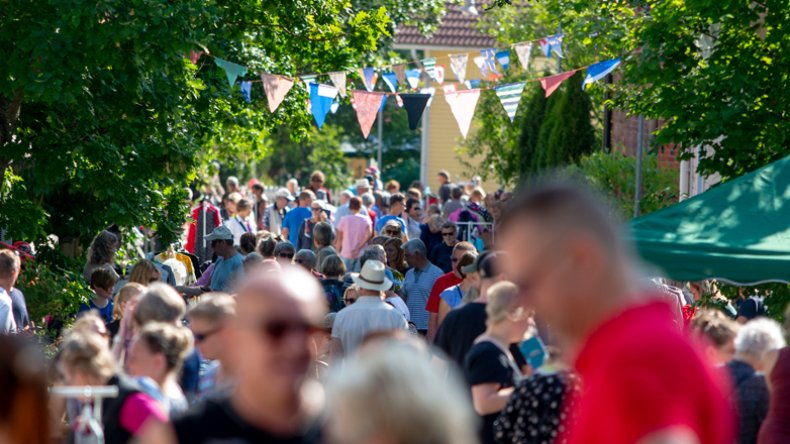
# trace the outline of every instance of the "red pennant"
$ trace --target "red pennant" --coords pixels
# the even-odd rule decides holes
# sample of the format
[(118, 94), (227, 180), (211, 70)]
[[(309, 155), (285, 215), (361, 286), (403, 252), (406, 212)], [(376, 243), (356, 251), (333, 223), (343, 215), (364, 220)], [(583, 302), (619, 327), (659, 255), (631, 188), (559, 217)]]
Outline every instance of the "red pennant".
[(197, 63), (204, 53), (204, 51), (198, 51), (190, 50), (189, 58), (190, 60), (193, 64), (197, 64)]
[(540, 82), (545, 91), (545, 97), (547, 98), (560, 86), (562, 82), (570, 77), (576, 73), (576, 70), (573, 70), (540, 79)]
[(384, 97), (386, 93), (369, 92), (357, 90), (352, 90), (352, 95), (353, 103), (364, 138), (367, 139), (374, 123)]

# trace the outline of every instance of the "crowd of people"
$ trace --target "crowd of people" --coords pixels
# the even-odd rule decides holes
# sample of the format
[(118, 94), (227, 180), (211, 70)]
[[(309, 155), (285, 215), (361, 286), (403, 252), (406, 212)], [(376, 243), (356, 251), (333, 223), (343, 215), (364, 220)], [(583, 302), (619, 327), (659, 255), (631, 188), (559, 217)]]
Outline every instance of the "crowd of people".
[[(48, 365), (24, 332), (32, 327), (16, 284), (21, 265), (18, 254), (0, 249), (0, 332), (0, 442), (23, 443), (59, 442), (424, 444), (523, 443), (790, 443), (790, 353), (785, 342), (786, 328), (766, 317), (762, 298), (749, 297), (736, 310), (689, 310), (695, 294), (716, 288), (710, 283), (668, 286), (644, 278), (610, 211), (594, 193), (572, 184), (555, 182), (531, 185), (515, 193), (487, 193), (476, 184), (453, 184), (448, 172), (441, 172), (435, 197), (418, 182), (402, 192), (397, 181), (381, 182), (374, 167), (350, 189), (331, 194), (318, 170), (302, 189), (295, 180), (269, 194), (263, 184), (228, 178), (223, 190), (202, 190), (187, 221), (185, 247), (166, 246), (121, 268), (115, 257), (124, 240), (114, 228), (99, 233), (89, 248), (84, 273), (92, 292), (60, 339)], [(59, 388), (116, 387), (118, 393), (99, 402), (91, 389), (63, 397)]]

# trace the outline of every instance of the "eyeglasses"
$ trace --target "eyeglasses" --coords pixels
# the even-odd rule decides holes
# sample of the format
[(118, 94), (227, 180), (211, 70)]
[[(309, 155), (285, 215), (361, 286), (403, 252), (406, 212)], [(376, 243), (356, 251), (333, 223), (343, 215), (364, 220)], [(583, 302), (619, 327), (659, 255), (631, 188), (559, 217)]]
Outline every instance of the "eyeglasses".
[(280, 258), (293, 259), (294, 255), (293, 253), (281, 253), (277, 256)]
[(298, 334), (311, 335), (321, 330), (320, 328), (302, 320), (277, 319), (269, 320), (264, 319), (254, 323), (254, 328), (256, 328), (261, 335), (274, 342), (281, 342), (288, 334)]
[(217, 333), (222, 330), (223, 327), (219, 327), (214, 329), (203, 333), (198, 333), (194, 331), (193, 330), (193, 335), (196, 343), (199, 343), (203, 342), (211, 336)]
[(455, 233), (453, 232), (442, 232), (442, 236), (445, 237), (455, 236)]
[(389, 230), (385, 231), (385, 234), (391, 236), (397, 236), (401, 233), (399, 231), (395, 230)]

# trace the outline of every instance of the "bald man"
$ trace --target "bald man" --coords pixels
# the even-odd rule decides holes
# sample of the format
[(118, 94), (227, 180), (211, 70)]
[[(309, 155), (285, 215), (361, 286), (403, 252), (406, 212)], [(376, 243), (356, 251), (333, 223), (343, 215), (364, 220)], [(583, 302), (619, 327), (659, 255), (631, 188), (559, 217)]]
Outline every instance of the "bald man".
[(637, 286), (632, 266), (634, 261), (610, 217), (611, 211), (594, 196), (577, 186), (566, 184), (550, 184), (534, 187), (516, 196), (504, 217), (497, 238), (499, 245), (510, 253), (506, 272), (519, 287), (523, 296), (570, 350), (575, 351), (574, 365), (584, 382), (575, 422), (566, 438), (570, 444), (594, 443), (623, 444), (697, 444), (734, 442), (732, 413), (720, 380), (702, 358), (700, 353), (676, 327), (669, 305)]
[(310, 405), (311, 400), (304, 396), (315, 383), (309, 379), (309, 372), (316, 358), (313, 338), (327, 310), (325, 297), (319, 284), (309, 273), (296, 266), (289, 266), (280, 273), (262, 273), (242, 283), (238, 291), (236, 315), (229, 325), (229, 340), (235, 345), (229, 352), (238, 382), (236, 389), (229, 397), (212, 400), (197, 405), (184, 416), (173, 422), (173, 430), (160, 429), (143, 442), (213, 443), (217, 442), (252, 443), (263, 442), (316, 443), (321, 440), (316, 420), (320, 406)]

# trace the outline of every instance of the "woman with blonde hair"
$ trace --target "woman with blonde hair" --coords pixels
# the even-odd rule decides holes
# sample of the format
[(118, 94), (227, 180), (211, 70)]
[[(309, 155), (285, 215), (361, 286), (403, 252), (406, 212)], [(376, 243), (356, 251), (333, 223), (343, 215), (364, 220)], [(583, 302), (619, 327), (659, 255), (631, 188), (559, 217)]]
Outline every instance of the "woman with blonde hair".
[(131, 282), (124, 285), (118, 292), (115, 297), (112, 316), (113, 320), (107, 326), (108, 331), (113, 339), (118, 333), (125, 312), (129, 311), (130, 313), (145, 290), (144, 286), (135, 282)]
[(495, 444), (494, 423), (500, 413), (506, 406), (515, 386), (523, 377), (520, 369), (509, 350), (509, 344), (522, 342), (532, 322), (530, 309), (526, 307), (519, 296), (518, 288), (512, 282), (502, 281), (491, 286), (488, 292), (486, 331), (476, 341), (465, 357), (464, 372), (471, 389), (474, 409), (481, 417), (483, 424), (480, 437), (482, 444)]
[(132, 269), (129, 276), (129, 282), (137, 283), (146, 286), (161, 279), (161, 274), (159, 270), (156, 266), (153, 261), (145, 259), (135, 264)]
[(137, 377), (146, 392), (159, 401), (165, 410), (171, 416), (185, 412), (188, 407), (187, 399), (179, 385), (177, 379), (186, 356), (191, 352), (193, 345), (192, 335), (186, 327), (157, 322), (144, 326), (131, 345), (127, 367), (130, 376)]
[(386, 240), (383, 245), (386, 255), (386, 265), (393, 271), (394, 276), (396, 271), (400, 276), (395, 276), (398, 280), (402, 281), (405, 273), (407, 269), (407, 265), (405, 261), (405, 253), (402, 248), (403, 243), (402, 239), (393, 237)]

